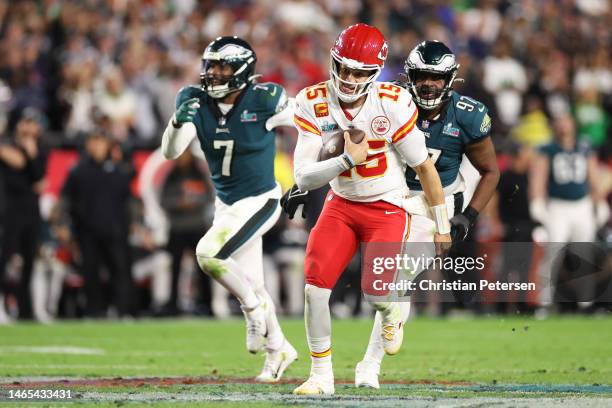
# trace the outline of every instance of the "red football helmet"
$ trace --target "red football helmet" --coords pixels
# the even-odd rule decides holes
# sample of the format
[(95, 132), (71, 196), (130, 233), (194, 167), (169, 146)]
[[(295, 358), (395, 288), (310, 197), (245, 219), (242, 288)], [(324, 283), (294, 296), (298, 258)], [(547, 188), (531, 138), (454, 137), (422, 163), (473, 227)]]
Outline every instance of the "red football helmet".
[[(353, 102), (366, 93), (371, 83), (375, 81), (381, 72), (388, 54), (388, 46), (382, 33), (376, 28), (363, 23), (359, 23), (348, 27), (340, 34), (331, 50), (330, 73), (334, 89), (340, 99), (345, 102)], [(341, 79), (339, 75), (339, 69), (341, 65), (351, 69), (366, 70), (373, 72), (365, 82), (351, 82)]]

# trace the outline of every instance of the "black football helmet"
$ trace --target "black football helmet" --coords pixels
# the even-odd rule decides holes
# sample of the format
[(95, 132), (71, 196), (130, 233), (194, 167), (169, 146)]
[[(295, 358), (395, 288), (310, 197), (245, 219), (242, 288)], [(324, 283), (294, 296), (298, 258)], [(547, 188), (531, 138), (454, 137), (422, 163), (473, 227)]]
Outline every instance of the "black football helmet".
[[(421, 108), (430, 110), (435, 108), (449, 98), (453, 83), (455, 81), (459, 66), (456, 61), (456, 57), (448, 47), (443, 43), (439, 41), (424, 41), (415, 47), (410, 53), (405, 62), (404, 68), (407, 81), (405, 85), (412, 94), (416, 102)], [(423, 84), (417, 87), (416, 82), (419, 77), (425, 73), (438, 75), (446, 81), (442, 89)]]
[[(230, 93), (245, 88), (256, 76), (255, 74), (256, 54), (248, 42), (235, 36), (226, 36), (217, 38), (208, 45), (203, 54), (202, 59), (202, 70), (200, 74), (201, 86), (204, 91), (211, 97), (216, 99), (224, 97)], [(222, 77), (208, 73), (209, 68), (213, 63), (217, 63), (230, 65), (233, 70), (233, 75)]]

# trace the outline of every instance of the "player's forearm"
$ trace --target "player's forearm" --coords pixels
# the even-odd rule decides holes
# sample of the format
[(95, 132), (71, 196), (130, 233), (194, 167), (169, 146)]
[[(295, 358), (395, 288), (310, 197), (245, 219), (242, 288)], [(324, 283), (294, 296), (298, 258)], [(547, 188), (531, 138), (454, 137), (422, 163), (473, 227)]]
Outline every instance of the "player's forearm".
[(436, 225), (436, 229), (439, 234), (446, 234), (450, 232), (450, 224), (443, 189), (439, 175), (430, 158), (427, 158), (424, 162), (414, 168), (420, 180), (426, 198), (429, 204)]
[(428, 203), (431, 207), (445, 203), (445, 198), (439, 175), (429, 157), (425, 162), (415, 167), (414, 169), (417, 174), (421, 184), (423, 191)]
[(318, 161), (319, 154), (322, 144), (320, 137), (316, 137), (303, 134), (299, 134), (298, 141), (294, 153), (294, 176), (296, 183), (301, 191), (306, 191), (322, 187), (328, 183), (341, 173), (349, 168), (346, 162), (341, 156), (322, 161)]
[(194, 123), (185, 123), (179, 128), (175, 128), (172, 123), (173, 121), (173, 117), (169, 122), (163, 134), (161, 146), (162, 153), (166, 159), (175, 159), (181, 155), (184, 152), (191, 142), (196, 136), (196, 129)]
[(481, 178), (477, 185), (474, 193), (469, 205), (479, 213), (484, 209), (496, 190), (499, 181), (500, 175), (498, 168), (490, 170), (481, 173)]
[(343, 159), (339, 156), (324, 161), (305, 164), (300, 167), (296, 167), (295, 172), (295, 180), (300, 190), (305, 191), (316, 189), (321, 187), (327, 184), (341, 173), (348, 169)]

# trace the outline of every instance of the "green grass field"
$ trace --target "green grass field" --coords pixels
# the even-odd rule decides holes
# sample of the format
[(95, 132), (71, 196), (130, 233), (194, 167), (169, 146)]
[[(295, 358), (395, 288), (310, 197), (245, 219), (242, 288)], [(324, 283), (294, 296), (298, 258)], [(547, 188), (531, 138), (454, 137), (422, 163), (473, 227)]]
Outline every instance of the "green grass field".
[(118, 406), (128, 402), (135, 404), (213, 404), (266, 406), (270, 405), (403, 406), (407, 401), (416, 406), (452, 405), (472, 401), (477, 405), (497, 404), (545, 406), (571, 400), (570, 405), (597, 406), (612, 405), (612, 318), (567, 317), (538, 321), (526, 318), (496, 318), (470, 320), (418, 319), (408, 322), (402, 353), (384, 360), (381, 390), (357, 390), (352, 385), (355, 364), (361, 359), (372, 323), (366, 320), (335, 321), (333, 325), (333, 356), (338, 395), (328, 398), (303, 398), (290, 395), (297, 382), (307, 377), (309, 360), (302, 320), (284, 320), (282, 324), (287, 336), (300, 352), (300, 358), (286, 373), (287, 381), (278, 385), (260, 385), (249, 382), (263, 365), (263, 355), (254, 356), (247, 353), (244, 344), (244, 326), (243, 321), (183, 320), (120, 322), (68, 322), (48, 326), (24, 324), (0, 328), (0, 391), (5, 402), (10, 389), (70, 389), (73, 394), (72, 405)]

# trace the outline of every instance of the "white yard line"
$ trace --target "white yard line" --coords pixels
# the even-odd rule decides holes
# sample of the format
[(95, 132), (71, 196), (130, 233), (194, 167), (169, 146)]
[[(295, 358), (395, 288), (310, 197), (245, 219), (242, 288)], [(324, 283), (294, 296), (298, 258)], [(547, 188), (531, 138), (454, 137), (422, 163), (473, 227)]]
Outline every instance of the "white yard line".
[(106, 354), (105, 350), (97, 348), (89, 348), (63, 345), (58, 346), (8, 346), (0, 347), (0, 354), (25, 353), (50, 354), (59, 354), (82, 355), (102, 355)]

